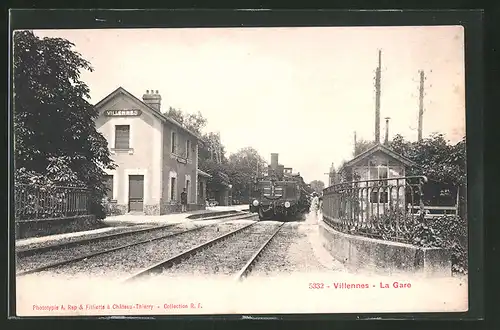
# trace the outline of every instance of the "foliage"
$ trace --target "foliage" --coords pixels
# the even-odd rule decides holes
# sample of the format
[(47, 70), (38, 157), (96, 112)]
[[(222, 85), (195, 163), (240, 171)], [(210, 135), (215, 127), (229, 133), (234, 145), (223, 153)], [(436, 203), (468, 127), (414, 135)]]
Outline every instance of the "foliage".
[(251, 147), (241, 148), (238, 152), (230, 155), (228, 162), (228, 174), (231, 181), (233, 198), (240, 200), (248, 200), (251, 195), (251, 186), (256, 177), (257, 177), (266, 170), (267, 165), (263, 157), (259, 155), (258, 151)]
[(199, 151), (199, 161), (202, 162), (209, 159), (214, 161), (219, 164), (227, 162), (226, 153), (225, 148), (221, 141), (220, 133), (209, 132), (202, 136), (202, 145)]
[(375, 143), (374, 141), (370, 141), (359, 139), (361, 140), (357, 140), (355, 145), (354, 156), (355, 157), (367, 150), (375, 145)]
[(324, 188), (325, 188), (325, 184), (320, 180), (314, 180), (310, 182), (310, 186), (315, 192), (320, 193), (321, 193)]
[(458, 144), (452, 145), (447, 142), (442, 134), (433, 134), (431, 137), (415, 142), (406, 141), (402, 136), (398, 135), (389, 143), (389, 147), (398, 153), (413, 161), (421, 167), (421, 169), (413, 167), (407, 170), (407, 175), (421, 175), (423, 173), (433, 179), (445, 183), (453, 184), (459, 186), (464, 186), (466, 182), (466, 149), (465, 136)]
[[(449, 249), (452, 254), (452, 272), (467, 273), (467, 219), (465, 211), (460, 211), (460, 216), (445, 216), (427, 220), (422, 217), (410, 216), (403, 210), (393, 210), (383, 215), (379, 216), (374, 226), (339, 226), (333, 223), (337, 230), (356, 235), (363, 235), (386, 240), (398, 241), (423, 247), (439, 247)], [(438, 183), (438, 190), (429, 183), (423, 187), (426, 193), (430, 192), (432, 203), (437, 204), (436, 196), (440, 190), (439, 186), (447, 185), (456, 187), (464, 193), (466, 181), (466, 144), (465, 137), (458, 143), (453, 145), (448, 142), (442, 134), (433, 134), (428, 138), (415, 142), (406, 141), (402, 136), (398, 135), (388, 144), (391, 149), (414, 162), (417, 166), (407, 168), (406, 176), (425, 175), (430, 179)], [(358, 180), (347, 169), (342, 172), (341, 179), (345, 181)], [(465, 199), (461, 193), (461, 209), (465, 209)], [(405, 226), (396, 227), (396, 219)]]
[[(459, 216), (444, 216), (432, 219), (423, 219), (423, 216), (411, 216), (407, 214), (402, 210), (392, 210), (376, 218), (372, 218), (370, 222), (373, 226), (351, 225), (338, 225), (334, 222), (330, 223), (336, 230), (353, 235), (361, 235), (385, 240), (396, 241), (421, 247), (429, 248), (434, 247), (447, 249), (451, 252), (452, 270), (455, 273), (467, 273), (468, 268), (467, 251), (467, 223), (465, 219)], [(399, 227), (395, 225), (398, 218)]]
[(108, 198), (105, 198), (103, 202), (103, 204), (106, 215), (110, 216), (117, 215), (122, 215), (121, 210), (120, 210), (115, 202), (111, 202)]
[(14, 49), (13, 53), (14, 79), (14, 124), (16, 177), (21, 180), (28, 180), (55, 184), (76, 185), (83, 184), (91, 189), (91, 212), (99, 218), (104, 217), (104, 210), (101, 201), (106, 192), (102, 178), (104, 174), (103, 168), (114, 169), (105, 138), (96, 130), (94, 122), (98, 115), (94, 107), (85, 100), (89, 98), (89, 88), (80, 78), (81, 70), (93, 71), (89, 62), (82, 58), (80, 54), (72, 50), (73, 44), (65, 39), (57, 38), (39, 38), (29, 31), (19, 31), (14, 34)]
[(176, 109), (171, 106), (165, 115), (175, 120), (184, 127), (193, 132), (200, 135), (202, 130), (206, 125), (207, 121), (199, 111), (194, 114), (190, 113), (184, 114), (180, 109)]
[(207, 181), (207, 189), (212, 192), (221, 190), (229, 184), (230, 180), (226, 173), (227, 171), (227, 163), (218, 163), (213, 160), (209, 159), (199, 163), (200, 170), (201, 170), (211, 175), (211, 176)]

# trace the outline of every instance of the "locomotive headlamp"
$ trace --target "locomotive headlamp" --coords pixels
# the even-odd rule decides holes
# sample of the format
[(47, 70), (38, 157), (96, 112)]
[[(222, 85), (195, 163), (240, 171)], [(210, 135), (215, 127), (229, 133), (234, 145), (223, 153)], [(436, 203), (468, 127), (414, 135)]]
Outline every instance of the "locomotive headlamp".
[(257, 207), (259, 204), (258, 200), (255, 200), (252, 202), (253, 206)]
[(287, 200), (284, 204), (285, 207), (288, 208), (290, 207), (290, 202), (288, 201)]

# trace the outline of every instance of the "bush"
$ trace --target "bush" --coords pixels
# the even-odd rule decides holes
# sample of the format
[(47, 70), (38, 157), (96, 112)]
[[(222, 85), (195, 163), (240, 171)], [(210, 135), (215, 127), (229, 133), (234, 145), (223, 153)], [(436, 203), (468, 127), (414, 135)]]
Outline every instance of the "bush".
[(120, 215), (122, 214), (116, 203), (117, 202), (113, 202), (107, 198), (104, 198), (102, 203), (104, 211), (107, 217), (108, 216)]
[(428, 223), (420, 223), (415, 229), (415, 245), (430, 247), (439, 247), (449, 249), (452, 253), (452, 269), (454, 273), (459, 273), (466, 274), (468, 271), (468, 233), (467, 222), (461, 216), (445, 216), (426, 221)]

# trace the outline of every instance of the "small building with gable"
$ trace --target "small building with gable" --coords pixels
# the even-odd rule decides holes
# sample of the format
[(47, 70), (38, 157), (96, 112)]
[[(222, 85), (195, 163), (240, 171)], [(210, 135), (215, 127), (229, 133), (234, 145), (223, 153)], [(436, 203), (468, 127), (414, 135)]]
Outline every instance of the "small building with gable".
[[(404, 209), (409, 201), (411, 194), (410, 188), (405, 180), (397, 180), (396, 178), (405, 177), (407, 168), (412, 167), (418, 167), (414, 162), (396, 152), (390, 148), (382, 144), (378, 143), (355, 157), (343, 165), (337, 174), (338, 177), (332, 179), (333, 181), (341, 183), (350, 182), (359, 182), (355, 185), (360, 188), (358, 191), (358, 201), (365, 214), (368, 214), (370, 209), (379, 205), (381, 211), (388, 209), (389, 204), (392, 200), (392, 206)], [(382, 183), (375, 180), (384, 180), (384, 184), (390, 186), (395, 187), (390, 189), (373, 189)], [(402, 186), (397, 189), (396, 186)]]
[(136, 212), (154, 216), (181, 211), (180, 193), (186, 188), (188, 203), (188, 210), (205, 209), (204, 199), (206, 186), (205, 178), (209, 175), (198, 170), (198, 146), (201, 138), (196, 134), (161, 112), (161, 97), (156, 90), (146, 91), (141, 100), (124, 89), (119, 87), (95, 105), (99, 115), (95, 121), (97, 130), (106, 138), (110, 149), (111, 157), (117, 166), (116, 170), (107, 170), (106, 183), (108, 187), (108, 198), (122, 214)]

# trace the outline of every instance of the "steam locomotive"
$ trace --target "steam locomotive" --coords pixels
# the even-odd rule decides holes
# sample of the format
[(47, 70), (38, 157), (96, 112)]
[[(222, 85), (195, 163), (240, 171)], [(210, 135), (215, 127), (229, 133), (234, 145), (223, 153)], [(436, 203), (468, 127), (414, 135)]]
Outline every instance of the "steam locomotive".
[(284, 166), (278, 164), (278, 154), (274, 153), (271, 156), (271, 164), (268, 168), (268, 172), (265, 176), (256, 178), (253, 184), (254, 189), (250, 202), (250, 211), (254, 213), (258, 213), (260, 220), (279, 219), (281, 220), (294, 218), (308, 211), (310, 206), (310, 194), (312, 190), (304, 181), (300, 173), (294, 174), (291, 168), (284, 168)]

